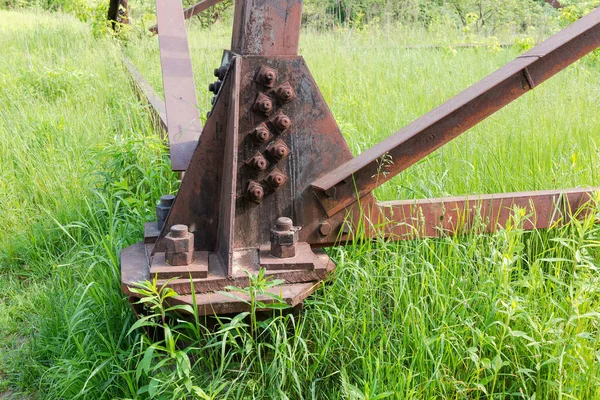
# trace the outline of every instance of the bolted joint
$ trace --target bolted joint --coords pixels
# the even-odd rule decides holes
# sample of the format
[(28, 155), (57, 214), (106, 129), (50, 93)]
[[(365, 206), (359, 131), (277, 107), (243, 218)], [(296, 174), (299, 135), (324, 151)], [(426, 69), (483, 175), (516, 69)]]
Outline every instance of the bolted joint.
[(267, 147), (267, 150), (272, 157), (276, 160), (278, 161), (288, 156), (290, 151), (290, 150), (284, 142), (280, 139), (279, 139)]
[(222, 82), (220, 81), (216, 81), (218, 82), (212, 83), (209, 86), (209, 91), (215, 94), (217, 94), (219, 91), (222, 85)]
[(172, 266), (185, 266), (189, 265), (193, 262), (194, 248), (194, 235), (190, 233), (186, 225), (173, 225), (170, 230), (169, 234), (164, 237), (166, 248), (165, 258), (167, 263)]
[(261, 84), (268, 88), (272, 88), (275, 84), (277, 79), (277, 72), (271, 68), (266, 66), (262, 66), (257, 74), (256, 81)]
[(257, 152), (252, 158), (247, 161), (246, 160), (246, 164), (250, 166), (254, 169), (258, 171), (262, 171), (266, 170), (268, 166), (268, 162), (263, 155), (259, 152)]
[(273, 102), (273, 100), (269, 97), (261, 93), (260, 93), (254, 105), (254, 110), (257, 112), (262, 113), (266, 115), (268, 115), (272, 112), (274, 107)]
[(324, 236), (328, 236), (333, 232), (333, 228), (331, 224), (328, 222), (321, 222), (318, 227), (320, 235)]
[(262, 201), (264, 197), (264, 188), (258, 182), (254, 181), (250, 181), (246, 193), (247, 197), (252, 201), (260, 204)]
[(282, 173), (279, 169), (275, 168), (265, 179), (268, 185), (272, 187), (272, 188), (276, 190), (282, 186), (286, 183), (288, 179), (286, 175)]
[(286, 115), (282, 113), (280, 113), (272, 120), (273, 124), (280, 133), (284, 132), (285, 131), (291, 127), (292, 123), (290, 118)]
[(265, 123), (263, 123), (257, 127), (253, 132), (252, 135), (257, 142), (260, 143), (266, 143), (271, 139), (271, 135), (270, 131)]
[(156, 207), (157, 227), (161, 231), (170, 211), (175, 200), (175, 196), (171, 195), (165, 195), (160, 198), (160, 203)]
[(278, 258), (291, 258), (296, 256), (296, 245), (298, 241), (298, 235), (297, 233), (300, 228), (294, 227), (291, 219), (283, 217), (277, 220), (275, 228), (270, 231), (271, 255)]
[(218, 78), (219, 80), (223, 80), (225, 77), (229, 67), (229, 64), (227, 64), (223, 66), (214, 70), (214, 76)]
[(285, 104), (292, 101), (296, 99), (296, 95), (294, 90), (290, 84), (289, 82), (285, 82), (277, 88), (276, 88), (275, 92), (277, 97), (280, 102), (280, 103)]

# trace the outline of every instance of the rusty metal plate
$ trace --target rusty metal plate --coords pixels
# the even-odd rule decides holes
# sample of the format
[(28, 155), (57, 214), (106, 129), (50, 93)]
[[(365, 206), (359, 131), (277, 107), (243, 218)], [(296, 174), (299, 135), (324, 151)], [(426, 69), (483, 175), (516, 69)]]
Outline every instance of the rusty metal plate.
[(208, 277), (208, 260), (209, 256), (208, 252), (195, 251), (193, 261), (191, 264), (184, 266), (172, 266), (166, 263), (164, 252), (157, 252), (152, 258), (152, 265), (150, 269), (150, 276), (162, 280), (175, 278), (182, 279), (202, 279)]
[(156, 10), (159, 29), (159, 43), (163, 82), (171, 161), (173, 171), (185, 171), (189, 164), (202, 131), (202, 127), (199, 117), (199, 111), (191, 62), (181, 0), (156, 0)]
[[(195, 299), (190, 295), (179, 296), (169, 300), (169, 304), (174, 305), (184, 305), (197, 306), (198, 315), (219, 315), (240, 313), (249, 310), (249, 305), (250, 300), (248, 296), (241, 293), (232, 293), (238, 298), (236, 298), (218, 292), (195, 295)], [(319, 281), (314, 283), (297, 284), (283, 285), (269, 289), (270, 293), (281, 297), (284, 302), (293, 307), (299, 304), (310, 295), (321, 285)], [(270, 297), (265, 295), (258, 295), (256, 300), (269, 305), (275, 301)]]

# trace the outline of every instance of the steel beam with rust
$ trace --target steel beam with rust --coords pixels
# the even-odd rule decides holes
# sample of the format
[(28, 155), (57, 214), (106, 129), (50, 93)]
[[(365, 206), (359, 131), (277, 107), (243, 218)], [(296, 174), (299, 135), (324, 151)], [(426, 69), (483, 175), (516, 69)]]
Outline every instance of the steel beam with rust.
[[(194, 16), (219, 3), (224, 0), (204, 0), (196, 4), (183, 10), (185, 20), (189, 19)], [(158, 24), (151, 26), (148, 30), (156, 35), (158, 32)]]
[[(526, 217), (523, 222), (522, 228), (526, 230), (543, 229), (566, 223), (572, 219), (585, 217), (588, 210), (582, 207), (594, 199), (594, 193), (600, 193), (600, 186), (595, 188), (555, 190), (468, 196), (434, 199), (382, 202), (377, 204), (383, 217), (383, 231), (388, 239), (393, 240), (413, 239), (423, 237), (436, 237), (466, 233), (490, 233), (507, 226), (508, 221), (512, 218), (516, 207), (524, 209)], [(375, 236), (382, 233), (374, 232)]]
[(181, 0), (156, 0), (156, 10), (159, 29), (159, 44), (168, 131), (170, 152), (172, 167), (173, 171), (185, 171), (188, 167), (202, 130), (202, 126), (199, 117), (199, 111), (185, 25)]
[(261, 1), (261, 6), (255, 6), (253, 2), (245, 0), (236, 0), (231, 50), (235, 53), (243, 55), (280, 56), (296, 56), (298, 52), (302, 9), (302, 0)]
[(600, 9), (597, 9), (552, 37), (498, 70), (385, 140), (358, 156), (316, 180), (312, 185), (320, 201), (328, 215), (332, 216), (420, 160), (500, 109), (600, 46)]

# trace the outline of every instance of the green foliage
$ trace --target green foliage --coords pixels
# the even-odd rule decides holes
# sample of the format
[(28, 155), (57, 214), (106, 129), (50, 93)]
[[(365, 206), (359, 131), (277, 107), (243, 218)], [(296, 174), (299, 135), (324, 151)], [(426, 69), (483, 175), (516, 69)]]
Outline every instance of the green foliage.
[[(225, 0), (221, 2), (210, 8), (205, 12), (201, 13), (194, 17), (194, 23), (198, 24), (202, 27), (206, 27), (210, 26), (224, 18), (230, 17), (230, 13), (233, 9), (234, 1), (232, 0)], [(184, 6), (192, 6), (198, 2), (195, 0), (184, 0)]]
[[(589, 13), (596, 8), (600, 6), (600, 0), (565, 0), (560, 3), (564, 6), (560, 11), (560, 15), (559, 19), (561, 26), (564, 27), (574, 22), (583, 16)], [(600, 64), (600, 51), (597, 49), (593, 52), (591, 57), (588, 57), (587, 61), (596, 65)]]
[(542, 3), (532, 0), (509, 0), (500, 2), (492, 0), (381, 0), (305, 0), (305, 22), (311, 25), (322, 26), (332, 26), (338, 24), (361, 29), (366, 25), (385, 23), (413, 24), (429, 27), (435, 26), (440, 24), (448, 26), (465, 27), (472, 25), (479, 31), (483, 31), (487, 34), (493, 34), (500, 29), (524, 32), (532, 28), (538, 29), (550, 23), (555, 11)]
[(560, 9), (560, 20), (564, 27), (565, 26), (573, 22), (592, 11), (594, 9), (600, 6), (600, 0), (562, 0), (560, 5), (564, 6)]
[[(595, 223), (600, 213), (597, 196), (583, 219), (545, 231), (525, 232), (524, 225), (532, 216), (516, 207), (506, 229), (487, 235), (467, 235), (395, 243), (364, 241), (329, 251), (337, 266), (334, 277), (307, 301), (300, 317), (280, 311), (285, 306), (277, 296), (265, 296), (278, 282), (250, 273), (251, 286), (226, 293), (249, 303), (251, 310), (270, 309), (272, 317), (259, 320), (254, 312), (213, 321), (214, 329), (191, 308), (174, 309), (164, 302), (175, 294), (153, 280), (133, 289), (141, 293), (142, 319), (136, 320), (120, 287), (118, 251), (142, 238), (142, 223), (153, 219), (156, 198), (176, 190), (179, 183), (170, 168), (166, 148), (155, 132), (120, 63), (122, 48), (109, 37), (94, 37), (89, 27), (68, 16), (1, 12), (0, 43), (6, 58), (0, 69), (0, 225), (0, 391), (10, 388), (21, 397), (56, 399), (322, 398), (397, 399), (446, 398), (598, 398), (600, 330), (600, 226)], [(437, 197), (470, 193), (530, 190), (591, 185), (598, 181), (600, 124), (596, 110), (600, 95), (598, 65), (583, 60), (378, 189), (379, 199)], [(304, 34), (301, 49), (354, 154), (361, 152), (518, 55), (532, 43), (527, 37), (511, 48), (502, 48), (490, 39), (490, 46), (472, 49), (455, 48), (451, 45), (477, 39), (477, 15), (469, 17), (471, 32), (443, 28), (433, 20), (428, 29), (411, 26)], [(202, 114), (211, 103), (205, 88), (221, 50), (229, 41), (229, 29), (218, 25), (211, 30), (190, 28), (190, 40)], [(125, 50), (157, 89), (161, 85), (155, 38), (132, 37)], [(426, 43), (445, 44), (444, 50), (401, 47)], [(186, 319), (174, 311), (188, 311)]]

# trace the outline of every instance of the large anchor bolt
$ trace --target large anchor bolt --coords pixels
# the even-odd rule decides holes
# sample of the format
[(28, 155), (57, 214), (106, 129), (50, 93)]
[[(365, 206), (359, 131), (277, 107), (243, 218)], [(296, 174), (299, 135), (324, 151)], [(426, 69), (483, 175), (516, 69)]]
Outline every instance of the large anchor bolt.
[(297, 232), (301, 229), (298, 227), (294, 227), (292, 219), (285, 217), (281, 217), (276, 222), (275, 228), (270, 231), (271, 255), (278, 258), (293, 258), (296, 254), (296, 245), (298, 241), (298, 236)]
[(186, 225), (173, 225), (170, 230), (170, 233), (165, 236), (166, 250), (165, 258), (167, 263), (172, 266), (185, 266), (189, 265), (193, 262), (194, 250), (194, 237), (193, 233), (190, 233)]
[(156, 206), (157, 226), (158, 229), (161, 231), (168, 216), (175, 199), (175, 196), (171, 195), (165, 195), (160, 198), (160, 203)]

